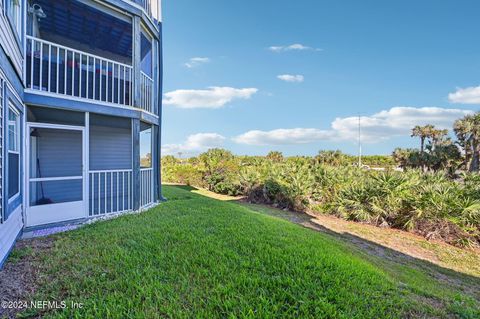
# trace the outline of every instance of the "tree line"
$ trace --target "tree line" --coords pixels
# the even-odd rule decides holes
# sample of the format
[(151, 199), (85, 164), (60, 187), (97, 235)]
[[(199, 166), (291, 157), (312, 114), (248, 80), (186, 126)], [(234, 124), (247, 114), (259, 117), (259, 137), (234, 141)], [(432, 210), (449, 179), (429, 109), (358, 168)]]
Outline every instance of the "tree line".
[(480, 159), (479, 155), (480, 147), (480, 114), (478, 112), (456, 120), (453, 125), (453, 131), (456, 139), (452, 140), (448, 135), (448, 129), (438, 129), (433, 125), (415, 126), (412, 130), (411, 137), (418, 137), (420, 141), (420, 149), (411, 149), (399, 148), (395, 149), (392, 155), (395, 162), (402, 168), (418, 168), (425, 172), (428, 171), (445, 171), (452, 176), (461, 171), (478, 172), (480, 167)]

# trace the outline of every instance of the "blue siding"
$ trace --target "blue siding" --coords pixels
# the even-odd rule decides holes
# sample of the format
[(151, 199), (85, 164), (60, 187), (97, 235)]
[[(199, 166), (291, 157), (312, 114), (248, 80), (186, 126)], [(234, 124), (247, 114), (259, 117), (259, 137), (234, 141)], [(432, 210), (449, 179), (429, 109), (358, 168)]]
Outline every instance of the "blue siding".
[[(33, 143), (31, 146), (32, 150), (30, 162), (31, 177), (51, 177), (82, 176), (82, 150), (83, 146), (82, 133), (78, 131), (39, 128), (36, 130), (38, 137), (30, 138)], [(65, 181), (56, 181), (30, 182), (30, 201), (31, 205), (40, 204), (42, 197), (50, 199), (50, 202), (57, 203), (69, 201), (82, 200), (82, 180), (67, 180)]]
[(125, 169), (132, 169), (132, 134), (130, 128), (124, 128), (92, 125), (90, 128), (90, 170), (102, 170)]
[(22, 98), (23, 96), (23, 86), (22, 82), (17, 73), (10, 62), (11, 61), (7, 56), (4, 50), (0, 44), (0, 69), (5, 73), (6, 77), (10, 83), (14, 88), (17, 94)]
[(24, 93), (24, 103), (39, 106), (43, 106), (75, 111), (91, 112), (101, 114), (128, 117), (139, 117), (139, 111), (127, 108), (118, 107), (114, 107), (93, 102), (85, 101), (80, 101), (67, 98), (69, 97), (64, 98), (60, 95), (57, 97), (28, 93)]
[[(38, 130), (40, 136), (36, 138), (37, 140), (37, 158), (39, 159), (41, 172), (42, 177), (77, 176), (82, 176), (82, 133), (79, 131), (73, 131), (53, 129), (46, 129), (42, 128)], [(37, 174), (32, 170), (31, 176), (39, 177), (37, 169)], [(32, 169), (36, 166), (34, 162)]]
[(26, 92), (24, 95), (24, 101), (26, 104), (38, 106), (57, 108), (74, 111), (86, 112), (90, 112), (98, 114), (109, 115), (128, 118), (140, 118), (144, 121), (155, 125), (159, 125), (159, 118), (142, 112), (141, 111), (128, 108), (118, 107), (114, 107), (93, 102), (85, 101), (80, 101), (67, 98), (62, 98), (62, 96), (57, 97), (35, 94)]

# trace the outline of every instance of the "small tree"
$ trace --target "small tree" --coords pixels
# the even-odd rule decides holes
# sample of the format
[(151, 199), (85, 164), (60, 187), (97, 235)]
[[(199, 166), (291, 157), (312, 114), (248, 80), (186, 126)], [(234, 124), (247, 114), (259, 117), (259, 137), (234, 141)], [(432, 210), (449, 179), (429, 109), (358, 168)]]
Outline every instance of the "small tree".
[(267, 154), (266, 158), (271, 161), (275, 163), (278, 163), (283, 161), (284, 159), (283, 153), (278, 151), (271, 151)]
[(203, 180), (209, 190), (219, 193), (233, 195), (237, 195), (240, 188), (237, 172), (239, 171), (239, 166), (234, 155), (230, 151), (222, 149), (217, 148), (211, 149), (206, 152), (199, 155), (199, 162), (201, 165), (201, 170), (203, 174)]
[(320, 150), (315, 158), (315, 159), (318, 163), (323, 164), (335, 166), (345, 165), (349, 163), (348, 155), (344, 154), (339, 150), (332, 151), (334, 150)]
[(418, 150), (414, 149), (410, 149), (396, 148), (392, 154), (392, 156), (396, 164), (400, 167), (404, 169), (407, 168), (417, 168), (421, 167), (423, 162), (422, 157), (422, 155)]

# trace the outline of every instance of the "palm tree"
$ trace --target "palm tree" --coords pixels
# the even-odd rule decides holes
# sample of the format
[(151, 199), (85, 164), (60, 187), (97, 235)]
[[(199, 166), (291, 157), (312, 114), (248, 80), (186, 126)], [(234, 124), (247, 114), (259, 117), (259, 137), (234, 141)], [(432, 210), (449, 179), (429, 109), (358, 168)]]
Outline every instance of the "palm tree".
[(420, 151), (423, 155), (425, 148), (425, 142), (427, 138), (431, 136), (432, 131), (434, 130), (434, 126), (432, 125), (419, 126), (417, 125), (412, 129), (412, 133), (411, 136), (414, 137), (419, 137), (420, 139)]
[(471, 164), (469, 170), (473, 172), (477, 172), (479, 170), (480, 164), (479, 152), (480, 150), (479, 148), (480, 144), (480, 113), (477, 113), (472, 116), (471, 123), (470, 122), (471, 136), (472, 158)]
[(447, 137), (448, 131), (447, 129), (432, 129), (430, 133), (430, 136), (432, 140), (432, 145), (433, 149), (441, 143), (443, 142), (444, 144), (445, 140), (446, 135)]
[(464, 168), (467, 169), (469, 168), (469, 164), (472, 156), (471, 139), (471, 135), (470, 133), (472, 120), (471, 122), (472, 115), (468, 115), (463, 118), (459, 119), (454, 122), (453, 129), (455, 134), (457, 138), (457, 143), (463, 150), (465, 155), (464, 160)]
[(435, 129), (433, 125), (427, 124), (429, 125), (421, 126), (415, 126), (412, 130), (412, 132), (411, 136), (414, 137), (419, 137), (420, 139), (420, 154), (422, 158), (421, 163), (422, 170), (426, 171), (425, 170), (425, 162), (423, 158), (425, 155), (425, 143), (426, 139), (432, 136), (432, 133)]
[(461, 146), (464, 147), (465, 155), (465, 164), (467, 168), (469, 162), (470, 162), (469, 171), (474, 172), (478, 171), (480, 166), (480, 154), (479, 156), (480, 148), (480, 114), (478, 112), (472, 115), (468, 115), (461, 119), (455, 121), (454, 126), (454, 130), (457, 137)]

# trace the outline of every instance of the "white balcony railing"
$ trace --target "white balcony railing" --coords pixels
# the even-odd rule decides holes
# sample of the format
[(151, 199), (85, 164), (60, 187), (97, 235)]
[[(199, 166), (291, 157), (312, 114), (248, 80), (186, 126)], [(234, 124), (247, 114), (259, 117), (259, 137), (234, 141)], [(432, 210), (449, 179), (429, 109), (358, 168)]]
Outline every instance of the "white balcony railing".
[(132, 209), (132, 192), (131, 188), (132, 178), (132, 172), (131, 168), (126, 170), (93, 170), (89, 172), (89, 206), (89, 212), (91, 216), (128, 211)]
[(140, 169), (140, 207), (144, 207), (152, 203), (153, 201), (154, 195), (153, 197), (154, 192), (153, 187), (154, 183), (153, 182), (153, 169), (151, 168), (144, 168)]
[(91, 100), (123, 106), (133, 106), (133, 68), (128, 65), (43, 40), (27, 36), (26, 73), (26, 81), (27, 89), (48, 93), (58, 94), (75, 98)]
[(140, 108), (148, 112), (153, 113), (154, 113), (154, 107), (153, 109), (154, 101), (154, 83), (153, 79), (146, 74), (142, 71), (141, 70), (140, 81)]

